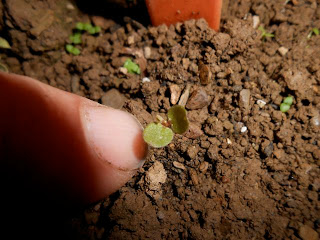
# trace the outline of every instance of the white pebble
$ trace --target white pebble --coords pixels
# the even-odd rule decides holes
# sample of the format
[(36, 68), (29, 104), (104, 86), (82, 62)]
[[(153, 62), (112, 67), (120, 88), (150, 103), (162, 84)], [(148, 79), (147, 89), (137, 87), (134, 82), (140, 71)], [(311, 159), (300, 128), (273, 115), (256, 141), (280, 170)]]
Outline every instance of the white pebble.
[(247, 127), (245, 126), (243, 126), (240, 131), (242, 132), (240, 133), (243, 133), (247, 131)]
[(253, 15), (253, 28), (256, 29), (260, 23), (260, 19), (259, 16), (255, 15), (254, 17)]
[(125, 74), (129, 73), (128, 72), (127, 68), (123, 67), (120, 67), (119, 70), (121, 73)]
[(285, 56), (288, 51), (288, 49), (284, 47), (280, 47), (278, 50), (279, 53), (283, 56)]
[(142, 83), (150, 82), (151, 80), (149, 78), (145, 77), (142, 79)]
[(261, 109), (262, 108), (266, 105), (266, 102), (262, 100), (257, 100), (257, 103)]
[(227, 144), (232, 144), (232, 142), (228, 137), (227, 140)]
[(70, 10), (74, 10), (76, 8), (70, 3), (69, 2), (66, 6), (66, 8)]

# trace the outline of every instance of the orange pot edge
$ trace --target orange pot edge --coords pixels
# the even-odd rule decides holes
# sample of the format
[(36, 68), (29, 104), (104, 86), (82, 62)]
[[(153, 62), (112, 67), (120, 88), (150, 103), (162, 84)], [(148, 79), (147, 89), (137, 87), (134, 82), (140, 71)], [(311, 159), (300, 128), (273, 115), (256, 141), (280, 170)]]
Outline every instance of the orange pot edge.
[(210, 27), (216, 31), (220, 30), (219, 29), (221, 13), (222, 4), (222, 0), (146, 0), (146, 3), (151, 20), (152, 24), (156, 26), (163, 24), (169, 25), (177, 22), (181, 22), (190, 19), (195, 19), (204, 18), (208, 23)]

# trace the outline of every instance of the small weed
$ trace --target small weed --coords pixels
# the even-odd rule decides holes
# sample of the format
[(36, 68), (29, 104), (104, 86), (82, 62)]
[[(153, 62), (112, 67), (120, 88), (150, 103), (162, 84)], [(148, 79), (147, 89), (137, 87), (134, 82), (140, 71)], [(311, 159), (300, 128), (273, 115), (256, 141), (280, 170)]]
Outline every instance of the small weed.
[(262, 31), (261, 32), (261, 39), (264, 40), (267, 38), (273, 38), (275, 35), (271, 33), (269, 33), (265, 30), (263, 26), (259, 26), (258, 30)]
[(74, 45), (81, 44), (82, 42), (82, 35), (84, 31), (85, 31), (92, 35), (99, 33), (101, 30), (102, 29), (98, 26), (94, 26), (90, 23), (87, 23), (77, 22), (72, 35), (69, 36), (71, 43), (66, 45), (66, 51), (74, 55), (78, 55), (81, 53), (80, 49), (74, 46)]
[(81, 53), (79, 49), (71, 44), (67, 44), (66, 46), (66, 50), (67, 52), (72, 54), (75, 55), (79, 55)]
[(293, 102), (293, 96), (289, 96), (285, 98), (284, 98), (283, 102), (280, 105), (280, 111), (284, 113), (288, 111), (290, 108)]
[(168, 114), (168, 120), (163, 119), (161, 116), (157, 116), (159, 123), (152, 123), (148, 124), (143, 133), (143, 137), (146, 143), (153, 147), (158, 148), (164, 147), (170, 143), (173, 139), (174, 133), (182, 134), (188, 130), (189, 126), (189, 122), (187, 118), (187, 112), (184, 107), (179, 105), (175, 105), (169, 109)]
[(318, 36), (320, 33), (319, 29), (317, 28), (312, 28), (312, 29), (309, 33), (307, 37), (309, 39), (313, 36), (311, 35), (315, 35)]
[(139, 65), (135, 63), (130, 59), (127, 59), (125, 62), (123, 67), (127, 69), (129, 73), (138, 74), (142, 73), (141, 72)]

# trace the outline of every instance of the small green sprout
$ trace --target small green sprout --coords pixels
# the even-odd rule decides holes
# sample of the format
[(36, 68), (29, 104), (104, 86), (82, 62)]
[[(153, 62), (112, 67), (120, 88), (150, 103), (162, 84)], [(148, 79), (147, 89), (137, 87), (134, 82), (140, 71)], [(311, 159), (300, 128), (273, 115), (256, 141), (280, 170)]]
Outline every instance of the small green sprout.
[(70, 41), (74, 44), (80, 44), (82, 43), (81, 36), (82, 36), (80, 32), (77, 32), (73, 34), (74, 35), (69, 36)]
[(125, 62), (123, 67), (127, 69), (129, 73), (140, 74), (141, 72), (139, 65), (135, 63), (130, 59), (127, 59)]
[(11, 49), (11, 47), (7, 40), (1, 37), (0, 38), (0, 48)]
[(288, 111), (290, 108), (293, 102), (293, 96), (289, 96), (285, 98), (284, 98), (283, 102), (280, 105), (280, 111), (284, 113)]
[(312, 29), (309, 33), (307, 37), (309, 40), (311, 38), (313, 34), (317, 36), (320, 34), (320, 32), (318, 28), (312, 28)]
[(90, 23), (86, 23), (78, 22), (76, 25), (75, 29), (81, 31), (86, 31), (90, 34), (93, 35), (100, 32), (101, 30), (102, 29), (98, 26), (94, 26)]
[(148, 124), (143, 133), (143, 137), (146, 143), (147, 143), (153, 147), (158, 148), (164, 147), (169, 144), (172, 140), (175, 133), (182, 134), (188, 130), (189, 124), (187, 117), (187, 112), (184, 107), (179, 105), (175, 105), (169, 109), (168, 114), (168, 121), (164, 120), (162, 117), (158, 116), (157, 117), (159, 121), (158, 123), (152, 123)]
[(262, 31), (261, 32), (261, 39), (264, 40), (268, 37), (272, 38), (272, 37), (276, 36), (274, 35), (275, 34), (269, 33), (265, 30), (263, 26), (259, 26), (258, 30)]
[(79, 55), (81, 53), (79, 49), (78, 48), (73, 46), (74, 45), (68, 44), (66, 46), (66, 51), (74, 55)]

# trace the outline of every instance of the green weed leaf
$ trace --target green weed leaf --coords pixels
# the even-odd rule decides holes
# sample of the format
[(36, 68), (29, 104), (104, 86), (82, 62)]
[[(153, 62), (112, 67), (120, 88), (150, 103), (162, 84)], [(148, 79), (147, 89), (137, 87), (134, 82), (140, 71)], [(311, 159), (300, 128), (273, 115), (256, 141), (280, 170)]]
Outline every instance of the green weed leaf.
[(160, 123), (151, 123), (147, 125), (147, 126), (144, 130), (143, 135), (144, 141), (153, 147), (158, 148), (159, 148), (163, 147), (169, 144), (172, 140), (174, 135), (173, 131), (169, 128), (164, 126)]
[(168, 112), (168, 118), (171, 123), (171, 127), (172, 129), (175, 133), (182, 134), (188, 130), (189, 126), (189, 122), (187, 118), (187, 112), (185, 108), (183, 106), (179, 105), (174, 105), (176, 106), (171, 107)]
[(139, 65), (138, 65), (131, 60), (132, 59), (127, 59), (124, 64), (124, 66), (128, 71), (130, 73), (140, 74), (141, 72)]

